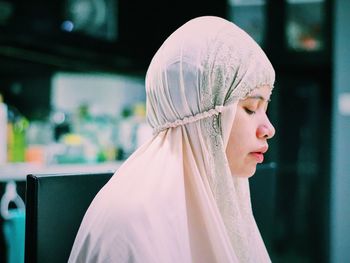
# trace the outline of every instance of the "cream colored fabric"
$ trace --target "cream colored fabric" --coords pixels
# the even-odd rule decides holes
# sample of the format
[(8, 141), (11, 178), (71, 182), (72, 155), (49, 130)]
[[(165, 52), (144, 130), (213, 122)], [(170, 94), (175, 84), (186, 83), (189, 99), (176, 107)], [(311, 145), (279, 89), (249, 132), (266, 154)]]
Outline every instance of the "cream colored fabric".
[(95, 198), (84, 218), (74, 244), (69, 262), (196, 262), (200, 263), (211, 262), (271, 262), (252, 214), (250, 199), (248, 179), (236, 177), (230, 173), (225, 151), (235, 114), (238, 100), (248, 95), (251, 90), (266, 84), (272, 87), (274, 82), (274, 71), (269, 61), (261, 49), (246, 33), (230, 22), (218, 17), (199, 17), (188, 22), (172, 34), (163, 44), (155, 55), (149, 67), (146, 78), (147, 104), (147, 118), (155, 133), (151, 140), (142, 146), (127, 160)]

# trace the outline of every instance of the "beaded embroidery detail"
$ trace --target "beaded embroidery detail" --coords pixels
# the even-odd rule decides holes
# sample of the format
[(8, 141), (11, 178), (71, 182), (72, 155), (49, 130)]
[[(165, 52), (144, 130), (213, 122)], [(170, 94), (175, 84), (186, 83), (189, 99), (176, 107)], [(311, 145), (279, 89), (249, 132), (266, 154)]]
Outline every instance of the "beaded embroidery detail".
[(226, 106), (216, 106), (216, 107), (207, 111), (199, 113), (193, 116), (184, 117), (183, 119), (179, 119), (173, 122), (168, 122), (155, 128), (154, 127), (153, 133), (156, 134), (160, 132), (169, 128), (174, 128), (178, 126), (184, 125), (186, 124), (195, 122), (202, 119), (211, 117), (212, 116), (217, 115), (222, 112), (225, 107)]

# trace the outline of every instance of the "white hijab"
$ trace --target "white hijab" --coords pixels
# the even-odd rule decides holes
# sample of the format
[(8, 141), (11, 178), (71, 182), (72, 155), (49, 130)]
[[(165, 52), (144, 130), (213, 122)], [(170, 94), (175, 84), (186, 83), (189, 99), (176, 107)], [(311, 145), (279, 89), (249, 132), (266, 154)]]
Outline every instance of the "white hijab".
[(69, 262), (196, 262), (200, 263), (209, 262), (271, 262), (255, 222), (251, 208), (248, 179), (236, 177), (231, 174), (225, 152), (238, 101), (248, 95), (253, 89), (266, 84), (272, 87), (274, 82), (274, 70), (261, 48), (243, 31), (232, 23), (217, 17), (199, 17), (188, 22), (173, 33), (163, 44), (153, 58), (146, 75), (147, 107), (147, 118), (155, 133), (151, 140), (139, 148), (121, 167), (95, 198), (88, 210), (81, 225), (72, 250)]

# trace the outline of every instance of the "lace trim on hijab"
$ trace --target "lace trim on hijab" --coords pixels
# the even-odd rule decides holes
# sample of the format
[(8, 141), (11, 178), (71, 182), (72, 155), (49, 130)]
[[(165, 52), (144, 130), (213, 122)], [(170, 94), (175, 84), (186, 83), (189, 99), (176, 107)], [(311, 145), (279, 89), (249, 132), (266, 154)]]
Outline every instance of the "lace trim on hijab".
[(225, 107), (226, 106), (216, 106), (216, 107), (207, 111), (202, 112), (192, 116), (185, 117), (182, 119), (178, 119), (173, 122), (168, 122), (164, 124), (154, 128), (153, 133), (154, 135), (159, 133), (160, 132), (169, 128), (174, 128), (178, 126), (181, 126), (186, 124), (195, 122), (199, 120), (207, 118), (212, 116), (217, 115), (222, 112)]

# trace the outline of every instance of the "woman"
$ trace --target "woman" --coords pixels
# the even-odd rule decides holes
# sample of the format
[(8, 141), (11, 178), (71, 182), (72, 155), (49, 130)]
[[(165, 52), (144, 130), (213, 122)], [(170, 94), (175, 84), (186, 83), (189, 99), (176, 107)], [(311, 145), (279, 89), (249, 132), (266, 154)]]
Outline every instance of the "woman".
[(217, 17), (199, 17), (188, 22), (173, 33), (163, 44), (153, 58), (146, 75), (147, 107), (148, 120), (154, 131), (154, 137), (147, 143), (139, 148), (123, 165), (94, 199), (84, 218), (74, 244), (69, 262), (266, 262), (270, 260), (252, 214), (249, 191), (248, 178), (254, 174), (257, 163), (263, 162), (263, 155), (267, 150), (267, 140), (274, 135), (274, 129), (265, 114), (274, 82), (274, 71), (263, 51), (246, 33), (232, 23)]

